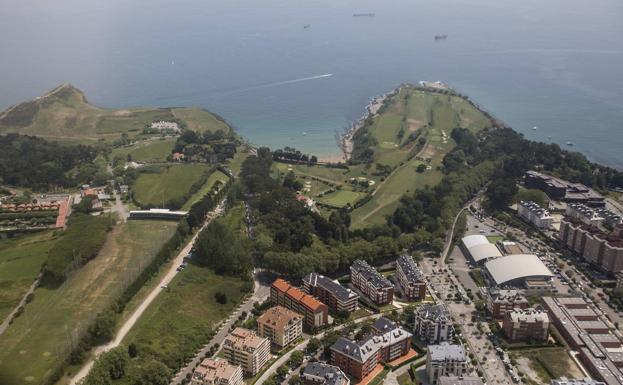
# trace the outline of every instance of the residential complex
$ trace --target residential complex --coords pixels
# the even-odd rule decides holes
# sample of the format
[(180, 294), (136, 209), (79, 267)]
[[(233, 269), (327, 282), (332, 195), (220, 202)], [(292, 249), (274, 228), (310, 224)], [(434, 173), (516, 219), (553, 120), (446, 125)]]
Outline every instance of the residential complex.
[(411, 345), (411, 340), (412, 334), (391, 321), (382, 318), (376, 322), (374, 328), (377, 333), (366, 336), (360, 341), (353, 341), (341, 336), (331, 347), (331, 363), (341, 368), (343, 372), (359, 380), (360, 380), (375, 369), (377, 365), (381, 362), (394, 360), (405, 355), (409, 352)]
[(359, 295), (353, 291), (345, 287), (325, 276), (315, 273), (311, 273), (303, 279), (303, 287), (306, 293), (312, 295), (328, 306), (329, 310), (334, 313), (341, 312), (354, 312), (358, 307)]
[(503, 322), (503, 329), (506, 336), (510, 342), (525, 341), (539, 341), (537, 342), (547, 341), (548, 337), (549, 319), (547, 312), (531, 309), (515, 309), (505, 315)]
[(536, 203), (532, 201), (520, 201), (518, 204), (518, 213), (520, 217), (529, 222), (538, 228), (547, 229), (551, 227), (553, 220), (553, 218), (548, 211), (540, 206)]
[(438, 385), (440, 377), (453, 377), (451, 376), (461, 377), (468, 374), (469, 369), (467, 356), (463, 347), (459, 345), (455, 345), (444, 342), (437, 345), (429, 345), (426, 358), (426, 371), (429, 381), (433, 385)]
[(583, 184), (573, 183), (535, 171), (527, 171), (524, 176), (525, 188), (538, 189), (545, 192), (551, 199), (571, 203), (583, 203), (592, 207), (603, 207), (605, 204), (605, 198), (601, 195)]
[(316, 327), (321, 327), (327, 324), (328, 320), (328, 306), (310, 295), (306, 294), (299, 289), (291, 285), (283, 279), (276, 279), (271, 286), (271, 300), (273, 304), (285, 307), (298, 313), (304, 315), (304, 324), (311, 328)]
[(219, 359), (205, 358), (193, 372), (190, 383), (192, 385), (243, 385), (243, 372), (241, 367), (237, 365), (232, 365), (223, 359)]
[(515, 309), (523, 309), (528, 308), (529, 304), (527, 298), (517, 290), (491, 290), (487, 299), (488, 299), (488, 308), (494, 319), (504, 319), (505, 314)]
[(392, 303), (394, 292), (394, 285), (366, 262), (362, 260), (355, 260), (350, 268), (350, 275), (351, 283), (360, 290), (363, 294), (365, 296), (376, 305), (384, 305)]
[(426, 295), (426, 283), (422, 272), (413, 259), (413, 257), (408, 255), (401, 255), (396, 261), (396, 271), (394, 277), (396, 283), (396, 287), (404, 299), (420, 301), (424, 300)]
[(623, 225), (618, 225), (611, 234), (606, 234), (598, 228), (573, 219), (563, 219), (560, 226), (559, 239), (564, 245), (584, 258), (585, 260), (606, 272), (612, 273), (623, 270)]
[(478, 377), (471, 377), (443, 376), (438, 379), (438, 385), (483, 385), (482, 380)]
[(453, 335), (453, 323), (448, 309), (442, 304), (430, 304), (426, 303), (414, 310), (414, 335), (427, 344), (434, 344), (450, 340)]
[(592, 208), (580, 203), (569, 203), (566, 208), (565, 213), (568, 217), (576, 219), (583, 222), (588, 225), (598, 226), (602, 224), (612, 227), (614, 227), (619, 224), (623, 223), (623, 217), (620, 215), (606, 208)]
[(262, 337), (267, 338), (278, 347), (282, 348), (301, 337), (302, 331), (303, 316), (282, 306), (276, 306), (269, 309), (257, 318), (258, 330), (258, 334)]
[(267, 362), (270, 358), (270, 343), (269, 339), (260, 337), (252, 331), (244, 328), (235, 328), (225, 339), (222, 346), (224, 355), (228, 362), (233, 365), (240, 365), (246, 375), (255, 376)]
[(620, 369), (623, 365), (623, 345), (618, 337), (610, 332), (609, 328), (599, 315), (595, 313), (586, 301), (579, 297), (543, 297), (544, 306), (547, 310), (551, 321), (563, 336), (572, 349), (579, 352), (578, 356), (583, 365), (593, 377), (602, 381), (607, 385), (623, 385), (623, 375)]
[(339, 367), (318, 362), (310, 362), (302, 372), (301, 377), (304, 385), (350, 385), (350, 380)]

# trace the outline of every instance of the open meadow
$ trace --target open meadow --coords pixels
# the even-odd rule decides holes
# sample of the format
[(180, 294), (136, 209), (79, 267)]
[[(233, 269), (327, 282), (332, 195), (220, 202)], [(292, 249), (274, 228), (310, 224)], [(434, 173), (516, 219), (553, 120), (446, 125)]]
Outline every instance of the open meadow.
[(189, 198), (183, 206), (182, 205), (182, 210), (189, 210), (192, 206), (192, 205), (198, 201), (206, 194), (210, 191), (217, 181), (222, 181), (221, 189), (230, 178), (222, 172), (218, 170), (216, 170), (209, 176), (207, 180), (201, 188)]
[(166, 139), (157, 139), (142, 141), (132, 145), (128, 146), (119, 147), (112, 150), (111, 158), (120, 156), (127, 159), (128, 153), (131, 157), (132, 161), (145, 162), (164, 162), (171, 153), (175, 143), (175, 139), (171, 138)]
[[(73, 273), (59, 288), (40, 287), (36, 289), (33, 301), (26, 306), (24, 312), (0, 337), (0, 383), (16, 385), (45, 382), (62, 364), (87, 328), (92, 324), (98, 312), (109, 307), (158, 252), (164, 242), (170, 238), (176, 227), (176, 222), (154, 221), (131, 221), (117, 226), (110, 232), (106, 241), (96, 257)], [(89, 229), (85, 227), (84, 231), (88, 233)]]
[(144, 207), (164, 207), (176, 209), (182, 207), (194, 192), (198, 191), (208, 178), (209, 165), (201, 164), (176, 164), (172, 165), (147, 167), (141, 170), (138, 177), (132, 186), (133, 197), (139, 206)]

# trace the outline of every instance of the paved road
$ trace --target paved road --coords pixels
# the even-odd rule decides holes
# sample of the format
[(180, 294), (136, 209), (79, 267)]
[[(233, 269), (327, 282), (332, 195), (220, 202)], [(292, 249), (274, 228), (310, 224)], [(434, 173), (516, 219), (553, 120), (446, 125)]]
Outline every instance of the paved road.
[(134, 325), (144, 312), (160, 293), (162, 290), (162, 286), (168, 285), (173, 278), (180, 272), (177, 269), (184, 259), (188, 254), (201, 230), (210, 223), (210, 222), (224, 211), (224, 201), (222, 201), (215, 210), (209, 213), (205, 223), (195, 234), (185, 247), (180, 252), (171, 265), (169, 269), (161, 280), (147, 296), (124, 323), (118, 331), (114, 339), (108, 343), (96, 348), (92, 357), (70, 381), (70, 385), (75, 385), (83, 378), (87, 375), (93, 366), (96, 359), (101, 353), (108, 351), (120, 345), (122, 341)]
[(171, 382), (171, 385), (175, 385), (180, 384), (187, 374), (192, 373), (195, 367), (201, 362), (212, 346), (217, 343), (222, 347), (222, 343), (229, 333), (229, 329), (240, 316), (242, 312), (249, 313), (253, 308), (255, 302), (262, 302), (270, 296), (270, 284), (271, 280), (264, 279), (262, 271), (258, 270), (254, 273), (255, 279), (255, 284), (254, 293), (241, 305), (237, 308), (235, 312), (231, 314), (225, 322), (221, 324), (217, 333), (195, 356), (189, 363), (178, 372)]

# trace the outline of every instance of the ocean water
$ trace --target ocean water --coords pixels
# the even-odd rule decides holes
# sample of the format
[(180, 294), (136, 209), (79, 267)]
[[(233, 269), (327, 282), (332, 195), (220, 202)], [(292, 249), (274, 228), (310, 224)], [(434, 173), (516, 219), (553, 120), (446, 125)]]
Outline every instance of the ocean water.
[[(441, 79), (466, 94), (528, 138), (559, 143), (564, 147), (567, 141), (594, 160), (623, 169), (623, 3), (618, 0), (411, 0), (312, 0), (148, 0), (121, 1), (117, 0), (23, 0), (0, 6), (0, 108), (34, 97), (66, 81), (85, 91), (90, 102), (103, 107), (147, 106), (202, 106), (220, 114), (253, 143), (275, 147), (288, 145), (319, 155), (339, 154), (335, 136), (360, 116), (369, 98), (393, 89), (401, 83)], [(352, 17), (353, 13), (375, 13), (375, 17)], [(448, 34), (447, 40), (434, 41), (436, 34)]]

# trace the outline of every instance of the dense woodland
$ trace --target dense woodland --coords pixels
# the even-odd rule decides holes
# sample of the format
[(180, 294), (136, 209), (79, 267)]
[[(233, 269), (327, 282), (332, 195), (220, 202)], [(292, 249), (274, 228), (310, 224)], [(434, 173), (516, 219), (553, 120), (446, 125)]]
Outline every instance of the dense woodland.
[(36, 190), (44, 190), (59, 186), (64, 187), (74, 186), (92, 180), (97, 172), (97, 168), (90, 167), (98, 152), (92, 147), (81, 145), (64, 145), (54, 142), (47, 141), (37, 137), (14, 134), (0, 135), (0, 184), (7, 184), (15, 186), (32, 188)]
[(202, 133), (190, 130), (184, 130), (177, 140), (173, 150), (175, 152), (184, 154), (186, 160), (198, 161), (214, 163), (223, 162), (229, 158), (233, 158), (236, 152), (237, 143), (234, 137), (221, 130), (213, 132), (206, 132)]

